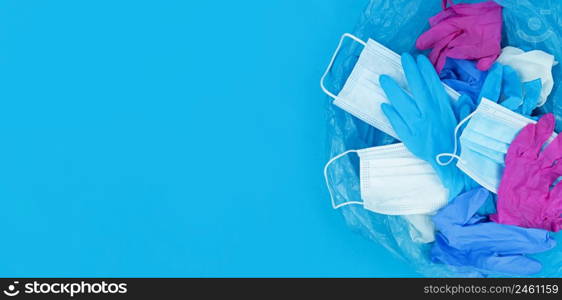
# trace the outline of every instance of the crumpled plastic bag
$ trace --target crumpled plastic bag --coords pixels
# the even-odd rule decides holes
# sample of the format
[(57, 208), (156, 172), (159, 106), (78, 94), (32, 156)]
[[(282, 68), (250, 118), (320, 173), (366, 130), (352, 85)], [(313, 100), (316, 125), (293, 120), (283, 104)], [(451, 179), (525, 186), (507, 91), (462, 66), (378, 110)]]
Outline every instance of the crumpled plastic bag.
[[(505, 276), (501, 274), (484, 274), (470, 267), (453, 267), (432, 262), (429, 253), (432, 244), (423, 244), (414, 242), (409, 233), (408, 223), (403, 217), (378, 214), (369, 211), (358, 205), (350, 205), (340, 209), (349, 227), (383, 246), (398, 257), (409, 263), (422, 275), (434, 277), (456, 277)], [(411, 0), (371, 0), (365, 9), (353, 33), (363, 40), (371, 38), (381, 43), (397, 53), (407, 52), (421, 53), (415, 49), (415, 42), (418, 36), (429, 28), (428, 19), (441, 10), (441, 1)], [(504, 25), (502, 36), (502, 47), (509, 45), (526, 50), (539, 49), (554, 55), (556, 60), (562, 62), (562, 2), (555, 0), (497, 0), (496, 2), (504, 7), (503, 12)], [(396, 140), (331, 104), (330, 98), (326, 97), (328, 132), (328, 153), (326, 160), (348, 149), (359, 149), (398, 142)], [(356, 155), (347, 155), (329, 168), (330, 183), (336, 202), (361, 201), (359, 187), (359, 162)], [(341, 90), (362, 49), (361, 44), (346, 42), (325, 82), (329, 90), (337, 91)], [(562, 277), (562, 242), (558, 242), (558, 246), (552, 250), (532, 256), (542, 262), (543, 270), (535, 276), (548, 277)], [(561, 130), (562, 120), (562, 92), (558, 86), (562, 75), (559, 64), (553, 68), (554, 88), (547, 102), (537, 113), (553, 112), (557, 120), (557, 129)], [(344, 32), (334, 32), (334, 49), (338, 39)], [(562, 241), (562, 233), (552, 235), (558, 241)], [(458, 1), (454, 3), (472, 3), (481, 1)], [(327, 206), (330, 199), (325, 198)]]

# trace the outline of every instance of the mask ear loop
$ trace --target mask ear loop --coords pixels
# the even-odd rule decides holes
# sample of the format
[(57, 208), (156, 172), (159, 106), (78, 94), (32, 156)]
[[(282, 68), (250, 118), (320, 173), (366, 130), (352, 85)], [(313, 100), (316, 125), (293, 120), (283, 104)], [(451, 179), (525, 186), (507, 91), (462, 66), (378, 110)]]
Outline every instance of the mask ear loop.
[[(470, 114), (466, 117), (455, 127), (454, 134), (454, 144), (453, 153), (441, 153), (435, 156), (435, 159), (437, 163), (441, 166), (446, 166), (450, 164), (454, 159), (458, 159), (459, 160), (461, 159), (459, 155), (457, 155), (458, 145), (458, 141), (457, 136), (458, 132), (464, 123), (465, 123), (471, 118), (472, 118), (477, 111), (476, 110)], [(444, 162), (441, 161), (441, 157), (450, 157), (448, 161)]]
[(324, 85), (324, 80), (327, 75), (332, 67), (335, 60), (342, 46), (343, 42), (346, 37), (350, 38), (359, 43), (365, 47), (367, 46), (366, 42), (365, 42), (353, 35), (348, 33), (344, 33), (341, 37), (338, 45), (333, 55), (332, 56), (328, 66), (325, 71), (320, 80), (320, 86), (323, 92), (327, 94), (329, 96), (335, 100), (337, 96), (328, 90)]
[(337, 209), (342, 207), (345, 206), (355, 204), (359, 205), (363, 205), (363, 202), (357, 201), (349, 201), (341, 203), (337, 205), (335, 203), (333, 192), (331, 188), (329, 183), (327, 171), (329, 166), (335, 161), (340, 158), (348, 154), (353, 152), (357, 153), (359, 151), (357, 150), (348, 150), (338, 155), (337, 155), (329, 160), (326, 164), (324, 168), (324, 176), (327, 188), (329, 192), (330, 196), (331, 202), (333, 209)]

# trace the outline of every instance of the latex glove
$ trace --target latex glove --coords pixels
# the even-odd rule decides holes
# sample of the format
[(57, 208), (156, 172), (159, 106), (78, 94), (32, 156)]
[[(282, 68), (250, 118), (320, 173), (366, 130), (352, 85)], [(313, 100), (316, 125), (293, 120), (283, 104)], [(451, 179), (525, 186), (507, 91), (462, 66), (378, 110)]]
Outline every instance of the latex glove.
[(515, 69), (523, 82), (528, 82), (539, 79), (541, 83), (541, 88), (539, 92), (539, 98), (537, 106), (542, 106), (546, 101), (553, 88), (554, 81), (552, 74), (552, 69), (556, 62), (553, 55), (540, 50), (533, 50), (526, 52), (518, 48), (508, 46), (503, 48), (501, 53), (497, 60), (497, 62), (510, 66)]
[(477, 69), (488, 70), (492, 65), (501, 52), (502, 7), (492, 1), (470, 4), (456, 4), (446, 8), (447, 1), (443, 1), (443, 11), (429, 19), (431, 28), (417, 39), (416, 47), (421, 50), (432, 49), (429, 57), (439, 73), (444, 65), (447, 57), (462, 59), (477, 60)]
[(435, 243), (431, 250), (432, 261), (459, 267), (465, 267), (469, 266), (474, 267), (485, 273), (520, 275), (529, 275), (539, 273), (542, 268), (541, 263), (536, 260), (523, 255), (503, 255), (494, 253), (484, 250), (467, 252), (449, 246), (443, 235), (437, 234), (435, 238)]
[[(539, 79), (524, 83), (521, 82), (516, 72), (513, 68), (497, 63), (496, 62), (488, 72), (477, 98), (460, 97), (453, 105), (455, 115), (460, 122), (462, 120), (475, 110), (483, 97), (495, 102), (513, 111), (533, 119), (530, 115), (536, 107), (540, 95), (541, 87), (541, 83)], [(459, 132), (460, 134), (464, 129), (468, 123), (464, 123)]]
[(491, 68), (483, 85), (478, 99), (478, 103), (484, 97), (522, 115), (529, 116), (536, 107), (540, 96), (541, 88), (541, 84), (540, 79), (534, 80), (523, 84), (520, 79), (516, 71), (510, 67), (497, 63)]
[(461, 94), (467, 94), (471, 99), (475, 107), (488, 72), (480, 70), (476, 67), (476, 63), (475, 61), (459, 59), (447, 58), (444, 66), (439, 75), (440, 79), (449, 86)]
[[(417, 63), (410, 54), (402, 54), (401, 59), (410, 94), (403, 90), (391, 77), (384, 75), (380, 76), (380, 84), (391, 104), (384, 103), (380, 106), (400, 139), (412, 153), (432, 166), (445, 186), (449, 191), (449, 200), (464, 190), (466, 177), (455, 165), (441, 166), (434, 159), (437, 154), (444, 153), (452, 153), (454, 145), (454, 128), (458, 124), (451, 105), (451, 101), (445, 91), (443, 85), (430, 62), (426, 57), (421, 55), (417, 57)], [(470, 98), (464, 94), (459, 99)]]
[(535, 124), (528, 124), (511, 143), (505, 158), (505, 167), (498, 191), (497, 212), (490, 218), (498, 223), (515, 225), (532, 228), (542, 228), (553, 231), (559, 231), (562, 227), (562, 184), (557, 184), (552, 187), (558, 177), (562, 175), (562, 139), (559, 135), (541, 152), (543, 145), (552, 135), (555, 124), (554, 114), (546, 114)]
[(537, 261), (524, 255), (542, 252), (553, 248), (556, 244), (547, 231), (539, 229), (530, 229), (490, 222), (486, 216), (478, 215), (477, 212), (490, 196), (490, 192), (483, 188), (477, 188), (458, 196), (434, 216), (433, 220), (438, 232), (435, 243), (431, 250), (432, 260), (456, 266), (471, 266), (490, 273), (505, 273), (523, 275), (537, 274), (541, 268), (541, 264)]

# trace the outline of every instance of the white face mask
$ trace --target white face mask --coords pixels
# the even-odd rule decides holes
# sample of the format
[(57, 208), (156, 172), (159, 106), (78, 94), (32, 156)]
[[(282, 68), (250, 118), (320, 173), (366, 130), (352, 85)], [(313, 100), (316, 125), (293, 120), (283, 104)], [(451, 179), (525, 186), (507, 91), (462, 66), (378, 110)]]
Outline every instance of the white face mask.
[[(382, 214), (395, 215), (429, 214), (435, 212), (448, 202), (448, 191), (442, 184), (436, 173), (428, 163), (415, 156), (401, 143), (358, 150), (349, 150), (331, 159), (324, 168), (324, 175), (334, 209), (353, 204), (363, 205), (365, 209)], [(362, 202), (352, 201), (336, 204), (329, 184), (327, 170), (334, 161), (351, 152), (356, 152), (360, 159), (360, 190)]]
[[(456, 156), (457, 148), (456, 142), (453, 154), (445, 153), (437, 155), (437, 162), (441, 165), (448, 165), (454, 158), (458, 159), (456, 166), (475, 181), (485, 188), (494, 193), (497, 193), (505, 165), (505, 156), (510, 144), (517, 135), (527, 124), (536, 122), (510, 110), (507, 108), (483, 97), (476, 110), (459, 123), (455, 129), (455, 140), (458, 131), (461, 126), (470, 119), (460, 138), (461, 151), (460, 156)], [(452, 158), (443, 164), (439, 158), (443, 156), (448, 156)], [(548, 143), (556, 137), (554, 133), (547, 142)]]
[[(399, 55), (375, 41), (371, 39), (365, 42), (350, 34), (347, 33), (342, 36), (335, 52), (326, 70), (321, 79), (320, 85), (323, 91), (329, 96), (335, 99), (333, 103), (347, 112), (393, 137), (398, 139), (398, 137), (381, 109), (381, 104), (389, 102), (383, 90), (379, 84), (379, 76), (385, 74), (394, 79), (402, 88), (407, 89), (406, 81), (401, 64), (401, 60)], [(325, 88), (324, 81), (332, 66), (346, 37), (350, 38), (364, 46), (355, 66), (342, 89), (337, 96)], [(459, 94), (451, 88), (444, 84), (446, 91), (454, 101), (459, 98)]]
[(523, 83), (537, 79), (541, 79), (541, 92), (537, 106), (542, 106), (546, 101), (553, 88), (554, 83), (552, 73), (552, 67), (557, 64), (552, 55), (540, 50), (532, 50), (527, 52), (515, 47), (508, 46), (503, 48), (500, 56), (498, 57), (497, 62), (511, 67), (516, 70)]

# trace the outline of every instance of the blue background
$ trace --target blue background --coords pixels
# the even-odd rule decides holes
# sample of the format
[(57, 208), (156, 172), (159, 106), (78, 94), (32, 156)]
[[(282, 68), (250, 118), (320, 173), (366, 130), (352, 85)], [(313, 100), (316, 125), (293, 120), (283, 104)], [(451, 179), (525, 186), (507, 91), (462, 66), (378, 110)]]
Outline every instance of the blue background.
[(321, 168), (326, 161), (326, 99), (317, 84), (341, 33), (352, 30), (367, 0), (188, 1), (93, 1), (31, 1), (5, 0), (0, 3), (0, 223), (3, 239), (0, 255), (0, 276), (415, 276), (414, 270), (378, 245), (349, 230), (339, 212), (331, 210)]

